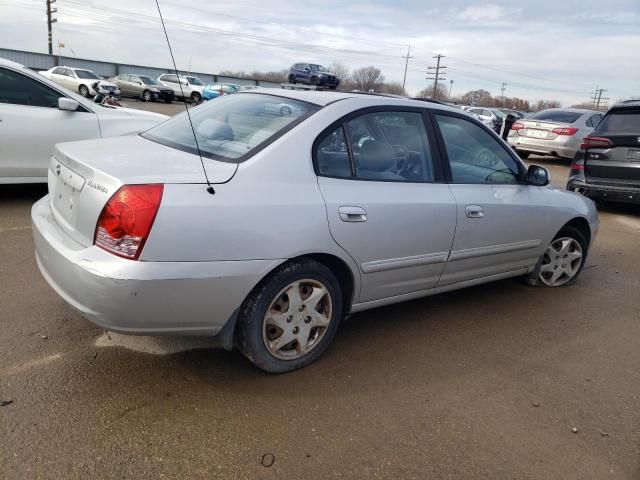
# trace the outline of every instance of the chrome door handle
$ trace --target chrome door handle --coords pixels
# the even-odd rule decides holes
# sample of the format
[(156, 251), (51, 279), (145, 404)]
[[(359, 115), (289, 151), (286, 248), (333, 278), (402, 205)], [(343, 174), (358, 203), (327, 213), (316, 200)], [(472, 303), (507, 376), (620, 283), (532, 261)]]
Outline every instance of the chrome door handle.
[(466, 217), (469, 218), (483, 218), (484, 216), (484, 212), (483, 207), (482, 207), (478, 205), (468, 205), (465, 207)]
[(343, 222), (367, 222), (367, 214), (365, 210), (361, 207), (347, 206), (339, 207), (339, 213), (340, 217)]

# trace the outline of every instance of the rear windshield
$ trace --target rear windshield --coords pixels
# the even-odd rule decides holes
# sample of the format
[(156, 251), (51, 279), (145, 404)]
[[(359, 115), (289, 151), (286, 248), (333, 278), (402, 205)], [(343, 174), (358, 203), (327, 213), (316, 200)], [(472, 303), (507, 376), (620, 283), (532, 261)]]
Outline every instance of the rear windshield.
[(584, 113), (559, 110), (543, 110), (532, 115), (528, 117), (528, 119), (535, 120), (554, 122), (565, 123), (572, 123), (578, 120)]
[[(224, 96), (190, 110), (191, 118), (196, 133), (198, 145), (203, 155), (209, 158), (234, 163), (242, 161), (256, 152), (319, 109), (316, 105), (271, 95), (246, 93), (246, 94)], [(196, 142), (186, 113), (182, 113), (142, 134), (143, 137), (170, 147), (197, 154)]]
[(605, 115), (603, 119), (597, 127), (595, 131), (605, 132), (630, 133), (640, 135), (640, 107), (636, 108), (627, 108), (623, 110), (614, 110)]

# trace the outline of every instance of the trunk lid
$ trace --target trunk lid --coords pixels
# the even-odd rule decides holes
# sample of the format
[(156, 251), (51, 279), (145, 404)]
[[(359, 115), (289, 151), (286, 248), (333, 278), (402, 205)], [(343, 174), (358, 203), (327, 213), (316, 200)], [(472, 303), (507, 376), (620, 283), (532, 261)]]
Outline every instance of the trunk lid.
[[(89, 246), (93, 244), (97, 220), (105, 204), (118, 189), (124, 184), (183, 183), (206, 184), (199, 156), (155, 143), (138, 136), (109, 139), (65, 143), (56, 145), (48, 171), (48, 186), (53, 216), (61, 227), (69, 236), (82, 245)], [(224, 183), (234, 175), (237, 165), (204, 158), (205, 166), (211, 183)]]
[(547, 140), (553, 140), (559, 136), (551, 131), (556, 128), (567, 127), (571, 125), (571, 123), (554, 122), (522, 119), (517, 121), (517, 122), (522, 124), (525, 128), (518, 131), (519, 136)]

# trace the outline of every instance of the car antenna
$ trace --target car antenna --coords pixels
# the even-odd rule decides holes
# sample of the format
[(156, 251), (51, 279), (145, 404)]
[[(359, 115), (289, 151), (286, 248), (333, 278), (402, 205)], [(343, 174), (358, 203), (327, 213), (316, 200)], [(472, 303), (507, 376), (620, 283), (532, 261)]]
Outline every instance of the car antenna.
[(181, 82), (180, 81), (180, 77), (170, 43), (158, 0), (155, 0), (156, 5), (159, 13), (160, 19), (163, 29), (176, 75), (184, 103), (186, 111), (193, 135), (197, 151), (199, 156), (207, 186), (207, 192), (213, 195), (215, 191), (208, 178), (207, 172), (204, 163), (202, 154), (199, 145), (196, 134), (190, 114), (188, 106)]

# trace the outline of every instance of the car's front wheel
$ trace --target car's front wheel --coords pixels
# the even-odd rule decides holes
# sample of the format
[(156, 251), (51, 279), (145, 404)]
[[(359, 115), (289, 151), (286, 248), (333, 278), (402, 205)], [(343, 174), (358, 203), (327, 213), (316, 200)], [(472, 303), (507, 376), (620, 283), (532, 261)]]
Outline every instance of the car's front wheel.
[(241, 352), (256, 366), (270, 373), (282, 373), (304, 367), (317, 359), (324, 351), (334, 338), (342, 316), (342, 295), (336, 276), (325, 266), (308, 258), (287, 262), (273, 272), (255, 288), (244, 302), (239, 314), (236, 335), (236, 343)]
[(199, 104), (202, 100), (201, 94), (197, 92), (193, 92), (191, 95), (191, 99), (193, 103)]
[(520, 158), (524, 160), (525, 159), (526, 159), (530, 156), (530, 152), (526, 152), (518, 150), (517, 153)]
[(144, 90), (142, 97), (143, 101), (148, 102), (150, 102), (152, 99), (152, 95), (151, 91), (147, 90)]
[(295, 75), (291, 74), (290, 76), (289, 74), (288, 80), (290, 84), (296, 84), (296, 79)]
[(528, 283), (535, 286), (554, 287), (564, 286), (573, 283), (582, 271), (588, 252), (588, 243), (581, 231), (571, 226), (566, 226), (557, 234), (540, 259), (535, 269), (527, 278)]

